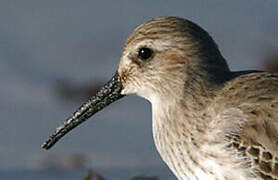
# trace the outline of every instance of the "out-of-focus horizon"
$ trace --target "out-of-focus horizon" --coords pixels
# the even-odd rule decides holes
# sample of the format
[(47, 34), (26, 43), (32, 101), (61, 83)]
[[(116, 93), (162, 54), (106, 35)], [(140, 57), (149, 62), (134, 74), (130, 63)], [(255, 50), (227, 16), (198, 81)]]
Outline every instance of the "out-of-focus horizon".
[(160, 1), (96, 1), (86, 0), (82, 1), (66, 0), (57, 1), (53, 0), (44, 1), (30, 0), (21, 1), (15, 0), (1, 0), (0, 5), (0, 98), (1, 102), (0, 107), (1, 124), (0, 131), (0, 169), (40, 169), (45, 167), (46, 158), (67, 157), (77, 153), (89, 159), (88, 166), (95, 168), (124, 168), (144, 169), (161, 168), (170, 172), (164, 164), (156, 151), (152, 138), (151, 125), (151, 105), (145, 100), (134, 96), (128, 97), (110, 106), (67, 135), (49, 151), (41, 150), (40, 145), (79, 105), (95, 92), (97, 88), (107, 81), (113, 75), (117, 68), (125, 40), (135, 27), (153, 18), (164, 16), (177, 16), (191, 20), (207, 30), (216, 42), (232, 70), (259, 69), (267, 69), (271, 71), (277, 71), (278, 53), (278, 25), (277, 17), (278, 1), (273, 0), (235, 1)]

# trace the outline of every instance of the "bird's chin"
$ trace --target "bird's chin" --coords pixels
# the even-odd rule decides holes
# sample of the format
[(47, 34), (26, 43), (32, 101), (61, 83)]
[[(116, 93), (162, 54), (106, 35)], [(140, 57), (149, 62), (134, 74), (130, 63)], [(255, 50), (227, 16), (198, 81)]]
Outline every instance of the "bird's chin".
[(153, 93), (152, 93), (145, 91), (140, 91), (134, 94), (136, 94), (136, 95), (141, 97), (151, 102), (152, 102), (153, 97)]
[(149, 97), (147, 92), (145, 91), (141, 91), (143, 90), (139, 89), (140, 90), (132, 88), (124, 87), (121, 92), (122, 95), (136, 95), (146, 99), (149, 100)]
[(128, 95), (137, 94), (137, 92), (133, 89), (126, 87), (122, 89), (121, 94), (122, 95)]

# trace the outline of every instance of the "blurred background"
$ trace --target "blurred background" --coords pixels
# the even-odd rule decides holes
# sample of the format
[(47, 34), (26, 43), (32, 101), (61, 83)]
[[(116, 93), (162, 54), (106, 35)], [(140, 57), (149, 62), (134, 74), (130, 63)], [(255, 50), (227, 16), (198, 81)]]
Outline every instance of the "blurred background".
[(152, 18), (163, 16), (179, 16), (194, 21), (210, 33), (219, 46), (223, 55), (227, 60), (232, 70), (259, 69), (267, 69), (271, 71), (277, 71), (278, 55), (278, 1), (274, 0), (232, 1), (204, 1), (200, 0), (188, 1), (146, 1), (111, 0), (103, 1), (83, 0), (79, 1), (73, 0), (0, 0), (0, 123), (0, 179), (84, 179), (88, 169), (93, 169), (109, 180), (126, 180), (138, 175), (151, 176), (156, 176), (163, 180), (171, 180), (175, 179), (158, 154), (153, 143), (151, 125), (151, 108), (150, 103), (143, 99), (133, 96), (122, 99), (99, 113), (66, 136), (55, 146), (49, 151), (42, 150), (39, 145), (78, 107), (115, 73), (117, 68), (123, 45), (126, 39), (135, 27)]

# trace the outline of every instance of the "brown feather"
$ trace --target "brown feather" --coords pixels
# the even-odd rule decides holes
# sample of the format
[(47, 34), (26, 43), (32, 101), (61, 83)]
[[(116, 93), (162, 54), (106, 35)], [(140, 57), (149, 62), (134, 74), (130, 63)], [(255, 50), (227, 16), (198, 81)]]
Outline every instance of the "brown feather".
[[(251, 168), (254, 169), (257, 174), (264, 179), (271, 180), (278, 179), (278, 75), (265, 72), (259, 72), (257, 73), (251, 73), (237, 77), (226, 83), (224, 87), (219, 92), (219, 98), (217, 100), (216, 104), (221, 104), (223, 109), (232, 108), (236, 107), (241, 111), (236, 111), (245, 115), (246, 119), (241, 119), (244, 123), (240, 128), (242, 129), (239, 134), (230, 138), (230, 142), (229, 146), (238, 151), (243, 152), (244, 155), (250, 163)], [(237, 116), (234, 110), (232, 116)]]

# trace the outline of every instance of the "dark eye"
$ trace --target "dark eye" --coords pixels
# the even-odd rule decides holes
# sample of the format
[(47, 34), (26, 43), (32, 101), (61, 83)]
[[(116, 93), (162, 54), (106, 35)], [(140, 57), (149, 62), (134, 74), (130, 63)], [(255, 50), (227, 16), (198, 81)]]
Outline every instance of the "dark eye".
[(140, 48), (138, 52), (139, 59), (140, 57), (142, 60), (146, 60), (152, 57), (153, 53), (153, 51), (151, 49), (147, 48)]

